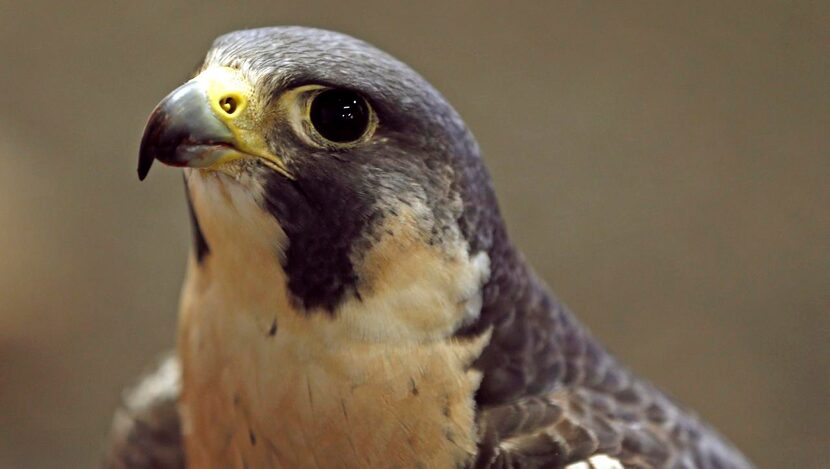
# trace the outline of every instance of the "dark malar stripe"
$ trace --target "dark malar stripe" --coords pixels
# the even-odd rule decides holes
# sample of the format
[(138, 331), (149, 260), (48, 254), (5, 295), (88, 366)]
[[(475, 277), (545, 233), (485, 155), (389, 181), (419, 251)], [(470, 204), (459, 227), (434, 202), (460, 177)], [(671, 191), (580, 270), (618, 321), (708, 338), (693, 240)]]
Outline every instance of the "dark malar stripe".
[(193, 240), (197, 263), (201, 264), (205, 256), (210, 253), (210, 248), (204, 236), (195, 213), (190, 196), (186, 178), (184, 178), (185, 192), (191, 226)]

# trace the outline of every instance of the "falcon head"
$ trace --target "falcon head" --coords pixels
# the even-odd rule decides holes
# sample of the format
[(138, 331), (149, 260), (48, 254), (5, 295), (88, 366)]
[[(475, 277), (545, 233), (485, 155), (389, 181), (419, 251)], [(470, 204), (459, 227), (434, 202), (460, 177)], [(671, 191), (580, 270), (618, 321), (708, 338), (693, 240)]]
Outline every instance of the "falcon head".
[(477, 144), (459, 116), (435, 89), (406, 65), (362, 41), (334, 32), (298, 27), (276, 27), (235, 32), (217, 38), (194, 77), (162, 100), (150, 117), (141, 144), (138, 172), (142, 180), (155, 160), (184, 169), (197, 246), (192, 268), (233, 290), (242, 284), (261, 292), (262, 302), (251, 308), (289, 310), (292, 324), (299, 321), (302, 327), (335, 328), (336, 333), (368, 340), (426, 340), (445, 337), (474, 322), (482, 306), (482, 290), (489, 277), (493, 239), (505, 237), (490, 182), (480, 158)]

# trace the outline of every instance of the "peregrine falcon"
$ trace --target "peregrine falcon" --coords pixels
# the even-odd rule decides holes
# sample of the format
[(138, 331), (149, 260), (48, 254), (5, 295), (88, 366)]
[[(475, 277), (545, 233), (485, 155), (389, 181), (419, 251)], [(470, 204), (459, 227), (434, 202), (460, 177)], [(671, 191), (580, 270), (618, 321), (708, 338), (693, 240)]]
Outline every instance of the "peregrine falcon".
[(275, 27), (234, 32), (217, 38), (193, 78), (164, 98), (151, 114), (141, 142), (138, 173), (143, 180), (154, 161), (183, 168), (194, 243), (182, 292), (177, 351), (128, 395), (116, 415), (106, 465), (113, 468), (611, 468), (749, 468), (753, 465), (708, 425), (622, 365), (603, 348), (548, 289), (510, 241), (476, 141), (457, 113), (433, 87), (406, 65), (366, 43), (343, 34), (300, 27)]

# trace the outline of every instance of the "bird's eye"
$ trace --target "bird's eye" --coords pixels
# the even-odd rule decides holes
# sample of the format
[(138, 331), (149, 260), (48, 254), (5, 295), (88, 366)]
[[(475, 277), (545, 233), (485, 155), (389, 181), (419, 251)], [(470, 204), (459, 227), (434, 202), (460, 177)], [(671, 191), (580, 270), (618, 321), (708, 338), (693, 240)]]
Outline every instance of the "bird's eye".
[(372, 112), (364, 98), (355, 92), (342, 89), (328, 89), (316, 95), (312, 100), (309, 111), (309, 118), (314, 128), (320, 136), (332, 142), (339, 144), (355, 142), (363, 137), (369, 129), (372, 117)]

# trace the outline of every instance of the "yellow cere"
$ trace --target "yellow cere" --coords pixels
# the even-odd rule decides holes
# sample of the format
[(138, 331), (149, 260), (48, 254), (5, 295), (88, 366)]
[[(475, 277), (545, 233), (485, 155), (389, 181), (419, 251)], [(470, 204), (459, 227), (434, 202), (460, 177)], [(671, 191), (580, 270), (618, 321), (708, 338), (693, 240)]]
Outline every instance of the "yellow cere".
[[(231, 124), (235, 127), (240, 124), (247, 127), (245, 124), (251, 124), (249, 115), (242, 117), (253, 90), (246, 78), (239, 71), (226, 67), (211, 67), (197, 76), (196, 80), (203, 83), (212, 109), (221, 120), (227, 124)], [(241, 122), (233, 122), (237, 120)]]
[(224, 123), (234, 136), (234, 145), (239, 152), (230, 151), (216, 163), (222, 164), (248, 156), (258, 157), (264, 164), (287, 177), (292, 178), (281, 159), (269, 150), (260, 127), (260, 115), (252, 104), (254, 91), (252, 85), (240, 71), (227, 67), (211, 67), (198, 75), (195, 79), (203, 85), (212, 110), (218, 119)]

